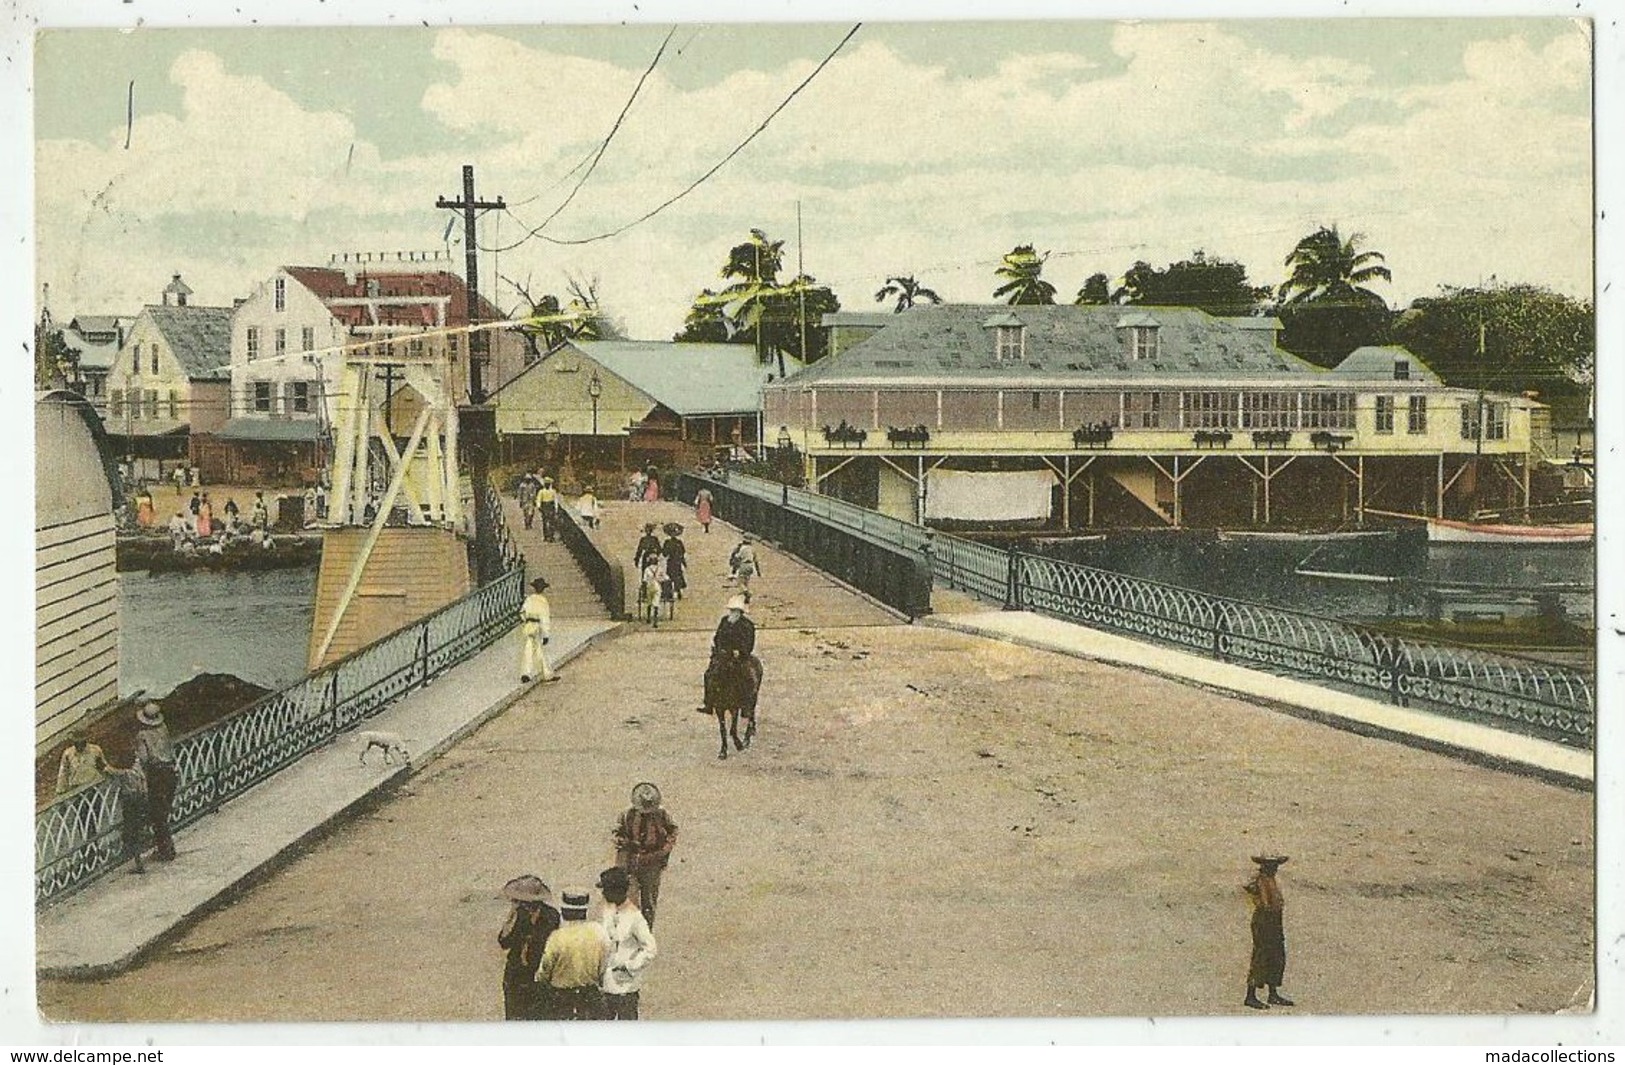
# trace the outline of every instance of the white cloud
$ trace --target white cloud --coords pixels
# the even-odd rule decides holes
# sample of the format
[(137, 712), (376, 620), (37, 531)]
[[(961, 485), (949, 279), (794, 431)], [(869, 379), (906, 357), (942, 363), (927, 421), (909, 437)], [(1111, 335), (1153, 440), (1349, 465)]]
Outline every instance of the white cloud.
[[(1456, 75), (1426, 87), (1390, 82), (1356, 61), (1276, 54), (1248, 42), (1244, 24), (1129, 23), (1113, 28), (1111, 58), (1072, 50), (1065, 22), (1045, 52), (1010, 57), (992, 72), (970, 75), (944, 58), (922, 63), (861, 34), (747, 151), (674, 209), (612, 241), (570, 248), (533, 241), (481, 264), (556, 292), (567, 274), (600, 275), (605, 299), (639, 336), (666, 337), (679, 327), (688, 302), (752, 225), (794, 242), (795, 202), (805, 206), (809, 270), (860, 309), (889, 273), (915, 273), (950, 299), (989, 299), (997, 257), (1021, 240), (1057, 252), (1045, 273), (1068, 296), (1096, 269), (1118, 274), (1137, 258), (1163, 264), (1199, 248), (1248, 263), (1255, 283), (1277, 283), (1285, 250), (1314, 224), (1337, 221), (1389, 255), (1398, 301), (1495, 272), (1582, 292), (1590, 286), (1589, 121), (1583, 116), (1590, 54), (1579, 30), (1537, 50), (1517, 35), (1469, 45)], [(461, 163), (476, 162), (481, 195), (504, 194), (515, 216), (485, 218), (483, 241), (512, 241), (521, 220), (536, 225), (574, 184), (559, 178), (602, 138), (642, 71), (468, 29), (438, 33), (433, 53), (453, 69), (420, 94), (424, 117), (450, 132), (493, 142), (474, 154), (457, 147), (385, 161), (342, 114), (306, 111), (265, 80), (227, 71), (215, 55), (188, 52), (171, 71), (184, 93), (181, 115), (139, 119), (129, 153), (120, 133), (101, 145), (50, 141), (40, 144), (41, 259), (44, 277), (92, 310), (116, 309), (135, 286), (144, 300), (178, 267), (222, 302), (281, 263), (344, 248), (422, 248), (436, 243), (447, 216), (431, 209), (435, 193), (455, 193)], [(814, 68), (812, 59), (737, 71), (700, 87), (682, 88), (665, 75), (685, 58), (672, 56), (653, 74), (593, 177), (548, 232), (572, 238), (619, 226), (682, 188), (715, 162)], [(195, 209), (252, 220), (242, 245), (175, 241), (172, 231)]]

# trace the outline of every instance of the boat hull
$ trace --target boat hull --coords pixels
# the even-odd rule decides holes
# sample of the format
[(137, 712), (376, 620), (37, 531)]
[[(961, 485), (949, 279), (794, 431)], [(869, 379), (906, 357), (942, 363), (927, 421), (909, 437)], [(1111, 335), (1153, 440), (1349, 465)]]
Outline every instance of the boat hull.
[(1437, 543), (1484, 543), (1552, 545), (1563, 544), (1588, 545), (1594, 540), (1594, 526), (1589, 523), (1582, 524), (1537, 526), (1462, 522), (1443, 519), (1429, 519), (1428, 524), (1428, 540)]

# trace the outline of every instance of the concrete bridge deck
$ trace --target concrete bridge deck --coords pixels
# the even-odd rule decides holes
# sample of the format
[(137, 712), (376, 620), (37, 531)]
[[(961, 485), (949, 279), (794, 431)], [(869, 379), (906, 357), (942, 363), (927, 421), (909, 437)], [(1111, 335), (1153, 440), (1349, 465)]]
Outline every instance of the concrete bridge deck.
[[(445, 719), (413, 776), (360, 768), (343, 744), (315, 756), (179, 836), (181, 860), (140, 878), (121, 873), (44, 912), (39, 922), (40, 1006), (49, 1018), (81, 1020), (494, 1020), (500, 1016), (500, 883), (528, 871), (557, 887), (587, 886), (611, 857), (608, 834), (633, 782), (657, 780), (682, 831), (657, 924), (662, 953), (644, 993), (645, 1016), (661, 1019), (1247, 1014), (1240, 1006), (1248, 931), (1239, 886), (1259, 850), (1287, 852), (1289, 983), (1302, 1013), (1549, 1012), (1584, 1003), (1593, 963), (1593, 795), (1274, 712), (1250, 700), (1114, 664), (898, 619), (768, 548), (754, 603), (767, 670), (758, 743), (743, 755), (718, 763), (714, 723), (693, 712), (710, 631), (731, 588), (721, 580), (736, 533), (718, 522), (706, 538), (684, 506), (610, 504), (599, 538), (628, 561), (643, 520), (684, 522), (693, 591), (672, 626), (634, 627), (571, 660), (559, 683), (518, 691), (513, 646), (497, 646), (385, 713), (374, 726), (427, 737), (410, 713)], [(581, 649), (601, 624), (562, 623), (553, 650)], [(273, 786), (326, 797), (320, 808), (259, 796)], [(93, 981), (49, 978), (120, 968), (145, 950), (144, 965)], [(226, 862), (254, 837), (266, 855)], [(335, 797), (340, 780), (361, 786), (351, 800)]]

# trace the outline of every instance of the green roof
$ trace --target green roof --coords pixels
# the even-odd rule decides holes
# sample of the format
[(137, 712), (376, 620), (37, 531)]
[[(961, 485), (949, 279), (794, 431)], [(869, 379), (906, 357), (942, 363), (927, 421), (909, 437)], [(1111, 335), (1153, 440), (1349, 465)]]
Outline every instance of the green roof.
[[(680, 416), (753, 412), (760, 408), (760, 390), (770, 375), (777, 376), (777, 358), (768, 364), (759, 363), (752, 345), (645, 341), (570, 341), (571, 346)], [(799, 361), (786, 357), (786, 371), (793, 375), (800, 367)]]

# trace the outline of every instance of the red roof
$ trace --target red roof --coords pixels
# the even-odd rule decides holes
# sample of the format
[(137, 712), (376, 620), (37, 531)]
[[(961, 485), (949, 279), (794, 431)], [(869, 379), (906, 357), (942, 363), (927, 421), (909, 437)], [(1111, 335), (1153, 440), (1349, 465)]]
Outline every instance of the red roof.
[[(352, 283), (342, 268), (290, 266), (284, 270), (324, 302), (338, 298), (363, 298), (369, 295), (392, 297), (451, 297), (446, 312), (446, 325), (453, 326), (469, 324), (467, 289), (461, 277), (445, 271), (394, 271), (354, 269)], [(385, 305), (378, 309), (378, 324), (415, 326), (421, 328), (433, 328), (435, 303), (431, 300), (420, 304)], [(349, 326), (369, 324), (366, 308), (359, 306), (328, 307), (337, 319)], [(501, 312), (482, 296), (478, 302), (481, 321), (502, 319)], [(375, 290), (369, 293), (369, 284), (375, 284)]]

